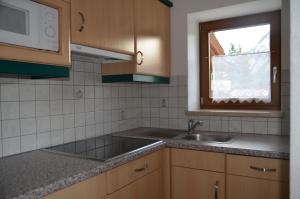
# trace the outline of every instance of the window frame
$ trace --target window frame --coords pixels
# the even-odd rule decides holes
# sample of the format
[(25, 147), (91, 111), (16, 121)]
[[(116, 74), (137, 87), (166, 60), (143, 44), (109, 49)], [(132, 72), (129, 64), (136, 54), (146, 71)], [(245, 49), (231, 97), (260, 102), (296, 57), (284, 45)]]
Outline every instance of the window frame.
[[(200, 68), (200, 109), (218, 109), (249, 110), (281, 110), (281, 10), (276, 11), (258, 14), (244, 16), (220, 20), (201, 23), (199, 25), (199, 37), (200, 35), (199, 43), (200, 41), (199, 48), (200, 54), (199, 58)], [(270, 63), (271, 71), (270, 77), (271, 83), (271, 102), (267, 104), (263, 102), (255, 103), (257, 102), (234, 102), (221, 102), (217, 103), (212, 101), (210, 97), (210, 75), (209, 42), (209, 32), (215, 31), (247, 27), (259, 25), (263, 25), (264, 24), (270, 24), (270, 45), (271, 65)], [(273, 71), (272, 68), (273, 66), (277, 66), (277, 79), (276, 84), (272, 82)]]

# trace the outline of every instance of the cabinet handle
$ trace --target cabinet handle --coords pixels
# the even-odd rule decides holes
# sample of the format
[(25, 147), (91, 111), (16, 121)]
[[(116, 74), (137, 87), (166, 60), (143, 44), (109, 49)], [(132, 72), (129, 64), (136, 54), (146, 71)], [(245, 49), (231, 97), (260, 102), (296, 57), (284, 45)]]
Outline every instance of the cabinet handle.
[(79, 27), (78, 31), (81, 32), (84, 30), (85, 26), (84, 27), (85, 22), (85, 18), (83, 13), (79, 12), (78, 13), (81, 19), (80, 29)]
[(136, 172), (140, 172), (144, 171), (148, 168), (148, 164), (145, 164), (143, 167), (135, 169), (134, 171)]
[(139, 65), (142, 65), (144, 61), (144, 54), (140, 51), (139, 50), (136, 54), (137, 58), (139, 54), (141, 57), (141, 61), (136, 63)]
[(260, 172), (266, 173), (269, 172), (276, 172), (276, 169), (274, 168), (263, 168), (252, 166), (250, 166), (250, 169)]
[(219, 181), (216, 181), (215, 185), (214, 186), (214, 191), (215, 199), (218, 199), (219, 183)]

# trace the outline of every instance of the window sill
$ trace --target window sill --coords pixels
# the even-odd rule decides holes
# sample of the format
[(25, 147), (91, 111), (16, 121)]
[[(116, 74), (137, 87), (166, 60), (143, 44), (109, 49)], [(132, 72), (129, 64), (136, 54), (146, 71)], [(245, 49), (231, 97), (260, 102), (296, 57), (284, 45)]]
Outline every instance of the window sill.
[(218, 116), (237, 117), (250, 117), (275, 118), (282, 118), (283, 116), (283, 112), (281, 111), (260, 111), (242, 110), (216, 110), (204, 109), (202, 110), (188, 111), (187, 110), (186, 115), (191, 116)]

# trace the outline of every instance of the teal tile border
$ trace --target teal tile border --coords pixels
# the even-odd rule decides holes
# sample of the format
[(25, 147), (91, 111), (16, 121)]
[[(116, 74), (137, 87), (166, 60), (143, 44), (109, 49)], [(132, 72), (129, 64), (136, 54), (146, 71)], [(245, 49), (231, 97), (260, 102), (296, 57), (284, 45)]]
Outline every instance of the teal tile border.
[(169, 0), (160, 0), (162, 3), (169, 7), (173, 7), (173, 2), (172, 2)]
[(14, 61), (2, 60), (0, 60), (0, 74), (14, 74), (24, 76), (28, 76), (36, 79), (43, 78), (58, 78), (69, 77), (69, 72), (70, 68), (69, 67), (40, 64), (31, 63)]
[(127, 74), (125, 75), (103, 75), (102, 78), (102, 82), (105, 83), (110, 83), (125, 82), (123, 83), (130, 82), (137, 82), (146, 83), (165, 84), (169, 84), (170, 82), (170, 78), (166, 77), (153, 76), (143, 75), (131, 74)]

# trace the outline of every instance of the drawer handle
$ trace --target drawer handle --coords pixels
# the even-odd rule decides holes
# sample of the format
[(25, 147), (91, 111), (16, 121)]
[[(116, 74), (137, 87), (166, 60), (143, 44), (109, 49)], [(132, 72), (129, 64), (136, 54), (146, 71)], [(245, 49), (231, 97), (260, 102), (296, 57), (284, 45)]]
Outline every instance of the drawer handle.
[(218, 199), (219, 183), (217, 180), (214, 186), (215, 199)]
[(143, 167), (135, 169), (134, 171), (137, 172), (141, 172), (145, 171), (148, 167), (148, 164), (145, 164)]
[(250, 166), (250, 169), (261, 172), (266, 173), (272, 172), (276, 172), (276, 169), (274, 168), (263, 168), (252, 166)]
[(81, 22), (80, 27), (78, 31), (81, 32), (84, 30), (85, 26), (84, 27), (85, 22), (85, 18), (83, 13), (79, 12), (78, 13), (81, 19)]

